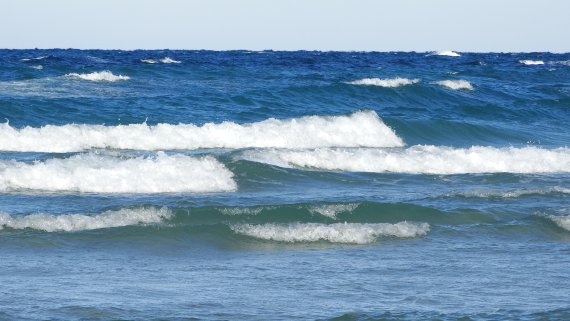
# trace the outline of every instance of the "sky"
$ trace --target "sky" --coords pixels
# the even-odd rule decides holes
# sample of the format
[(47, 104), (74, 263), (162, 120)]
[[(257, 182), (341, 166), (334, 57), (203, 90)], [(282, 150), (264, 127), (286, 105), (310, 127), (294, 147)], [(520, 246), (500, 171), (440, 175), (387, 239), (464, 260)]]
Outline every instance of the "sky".
[(157, 49), (265, 50), (414, 51), (450, 50), (478, 52), (520, 52), (537, 51), (570, 52), (570, 1), (566, 0), (302, 0), (27, 0), (0, 0), (0, 48)]

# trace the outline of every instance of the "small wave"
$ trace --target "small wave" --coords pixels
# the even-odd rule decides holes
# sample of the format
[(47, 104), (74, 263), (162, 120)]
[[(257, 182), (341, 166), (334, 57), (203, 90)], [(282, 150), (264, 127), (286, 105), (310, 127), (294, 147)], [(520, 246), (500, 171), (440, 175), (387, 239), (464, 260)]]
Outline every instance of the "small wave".
[(275, 224), (263, 224), (259, 225), (245, 224), (239, 224), (231, 225), (230, 228), (237, 233), (260, 239), (294, 243), (295, 242), (310, 242), (327, 241), (333, 243), (366, 244), (375, 242), (377, 238), (384, 236), (407, 238), (422, 236), (427, 234), (430, 228), (428, 223), (412, 223), (403, 221), (395, 224), (383, 223), (337, 223), (331, 224), (309, 223)]
[(39, 56), (41, 57), (29, 58), (25, 58), (19, 60), (23, 62), (31, 61), (42, 60), (47, 58), (50, 56)]
[(115, 211), (109, 211), (96, 215), (75, 214), (65, 215), (33, 214), (22, 216), (13, 216), (4, 213), (0, 213), (0, 230), (7, 228), (18, 230), (25, 229), (29, 229), (40, 230), (48, 232), (64, 232), (91, 230), (135, 225), (159, 223), (172, 217), (171, 211), (166, 208), (139, 208), (135, 209), (123, 209)]
[(341, 213), (350, 212), (354, 211), (359, 205), (358, 203), (350, 203), (346, 204), (331, 204), (312, 206), (307, 209), (312, 213), (316, 213), (336, 220), (337, 215)]
[(440, 81), (434, 82), (435, 84), (449, 88), (455, 90), (459, 90), (463, 89), (470, 90), (474, 90), (474, 87), (468, 81), (464, 80), (442, 80), (444, 81)]
[(554, 65), (559, 65), (570, 66), (570, 60), (565, 60), (567, 61), (550, 61), (549, 64)]
[(222, 208), (218, 210), (222, 213), (222, 214), (231, 216), (246, 215), (258, 215), (264, 210), (270, 209), (273, 207), (230, 207), (228, 208)]
[(32, 65), (34, 66), (30, 66), (30, 68), (38, 70), (42, 70), (43, 68), (43, 66), (41, 65)]
[(15, 161), (0, 161), (0, 192), (32, 190), (54, 192), (132, 193), (165, 193), (188, 192), (197, 193), (234, 191), (237, 187), (233, 179), (233, 174), (222, 164), (212, 157), (197, 158), (183, 155), (175, 155), (169, 156), (160, 152), (154, 157), (120, 158), (100, 155), (92, 153), (76, 155), (65, 159), (50, 159), (43, 162), (37, 162), (29, 164)]
[(100, 72), (96, 72), (83, 74), (73, 73), (67, 74), (64, 76), (68, 77), (77, 78), (85, 80), (94, 81), (101, 81), (114, 82), (120, 80), (127, 80), (131, 78), (129, 76), (121, 75), (114, 75), (112, 72), (108, 71), (102, 71)]
[(419, 82), (419, 79), (412, 79), (397, 77), (395, 78), (389, 78), (385, 79), (375, 78), (366, 78), (349, 82), (348, 84), (356, 85), (377, 86), (389, 88), (394, 88), (402, 86), (415, 84)]
[(155, 126), (139, 124), (111, 126), (70, 124), (61, 126), (47, 126), (39, 128), (26, 127), (21, 129), (12, 128), (8, 123), (0, 124), (0, 150), (13, 151), (73, 152), (94, 148), (104, 148), (146, 150), (217, 148), (277, 147), (282, 148), (309, 148), (335, 146), (340, 147), (384, 147), (403, 146), (403, 142), (390, 127), (386, 126), (374, 111), (360, 111), (347, 116), (310, 116), (286, 120), (268, 119), (260, 122), (242, 125), (231, 122), (225, 122), (217, 124), (210, 123), (200, 126), (189, 124), (159, 124)]
[(460, 196), (470, 198), (516, 198), (525, 196), (536, 195), (561, 194), (570, 194), (570, 189), (558, 187), (552, 187), (554, 188), (540, 189), (526, 189), (506, 191), (476, 191), (460, 192), (447, 195), (450, 196)]
[(374, 172), (381, 173), (386, 172), (420, 174), (455, 174), (478, 173), (541, 173), (570, 172), (570, 148), (560, 148), (551, 150), (532, 147), (518, 148), (472, 147), (468, 149), (433, 146), (416, 145), (405, 149), (341, 149), (323, 148), (312, 150), (254, 150), (246, 151), (241, 155), (244, 159), (284, 167), (294, 167), (353, 172)]
[(524, 65), (543, 65), (545, 64), (544, 61), (540, 60), (519, 60), (519, 64), (520, 63)]
[(442, 56), (457, 57), (461, 56), (460, 54), (454, 51), (434, 51), (429, 54), (429, 56)]
[(570, 216), (563, 216), (547, 215), (549, 216), (545, 216), (548, 218), (558, 225), (560, 227), (568, 231), (570, 231)]
[(163, 63), (174, 63), (178, 64), (182, 62), (181, 61), (175, 60), (168, 57), (166, 57), (160, 60)]
[(154, 59), (140, 59), (141, 62), (150, 64), (154, 64), (158, 63), (158, 61)]

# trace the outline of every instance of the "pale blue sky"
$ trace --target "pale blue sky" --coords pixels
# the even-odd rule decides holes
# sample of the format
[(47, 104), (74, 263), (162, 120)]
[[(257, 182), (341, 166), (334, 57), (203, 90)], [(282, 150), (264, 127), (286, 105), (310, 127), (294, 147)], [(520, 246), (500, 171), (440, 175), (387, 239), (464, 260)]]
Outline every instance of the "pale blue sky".
[(473, 1), (451, 0), (262, 0), (48, 0), (0, 0), (0, 48), (52, 48), (151, 49), (163, 48), (178, 49), (202, 49), (225, 50), (229, 49), (322, 50), (430, 51), (447, 49), (461, 51), (541, 51), (570, 52), (570, 0), (483, 0)]

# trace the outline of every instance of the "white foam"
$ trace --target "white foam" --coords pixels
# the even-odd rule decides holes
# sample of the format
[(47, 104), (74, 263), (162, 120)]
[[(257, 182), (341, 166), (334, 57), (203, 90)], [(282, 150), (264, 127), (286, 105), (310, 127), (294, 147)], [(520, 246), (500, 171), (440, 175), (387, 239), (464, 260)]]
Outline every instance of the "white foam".
[(558, 187), (552, 187), (554, 188), (538, 189), (525, 189), (506, 191), (495, 191), (491, 190), (487, 191), (473, 191), (454, 193), (450, 195), (458, 195), (466, 197), (481, 198), (517, 198), (522, 196), (533, 195), (545, 195), (553, 193), (566, 194), (570, 194), (570, 189), (566, 188)]
[(27, 61), (39, 60), (42, 60), (48, 57), (49, 56), (39, 56), (41, 57), (29, 58), (24, 58), (19, 60), (22, 61), (24, 62)]
[(99, 72), (95, 72), (82, 74), (74, 73), (67, 74), (64, 76), (68, 77), (77, 78), (85, 80), (94, 81), (101, 81), (114, 82), (120, 80), (127, 80), (131, 78), (129, 76), (121, 75), (115, 75), (110, 71), (101, 71)]
[(568, 216), (561, 216), (549, 215), (545, 217), (547, 217), (559, 226), (564, 229), (570, 231), (570, 215)]
[(544, 61), (540, 60), (519, 60), (519, 63), (526, 65), (544, 65)]
[(268, 119), (260, 122), (242, 125), (231, 122), (225, 122), (217, 124), (210, 123), (200, 126), (189, 124), (160, 124), (153, 126), (138, 124), (112, 126), (71, 124), (60, 126), (49, 125), (39, 128), (25, 127), (21, 129), (12, 128), (8, 123), (0, 124), (0, 150), (9, 151), (74, 152), (93, 148), (148, 150), (215, 148), (277, 147), (284, 148), (309, 148), (335, 146), (342, 147), (355, 147), (359, 146), (378, 147), (403, 146), (403, 142), (392, 129), (385, 125), (374, 111), (360, 111), (347, 116), (311, 116), (286, 120)]
[(261, 213), (264, 209), (271, 209), (271, 207), (232, 207), (230, 208), (221, 208), (220, 211), (222, 214), (231, 216), (242, 215), (257, 215)]
[(179, 61), (172, 59), (168, 57), (166, 57), (160, 60), (163, 63), (174, 63), (178, 64), (182, 62), (180, 61)]
[(349, 82), (348, 84), (356, 85), (377, 86), (390, 88), (394, 88), (402, 86), (414, 84), (419, 82), (419, 79), (412, 79), (397, 77), (395, 78), (388, 78), (384, 79), (376, 78), (366, 78)]
[(442, 80), (444, 81), (440, 81), (434, 82), (435, 84), (449, 88), (455, 90), (459, 90), (463, 89), (470, 90), (474, 90), (474, 88), (468, 81), (464, 80)]
[(360, 205), (357, 203), (351, 203), (347, 204), (331, 204), (311, 206), (308, 210), (312, 213), (316, 213), (336, 220), (337, 215), (341, 213), (351, 212), (356, 209)]
[(46, 231), (46, 232), (77, 231), (89, 230), (127, 226), (159, 223), (172, 217), (172, 212), (165, 208), (139, 208), (135, 209), (123, 209), (116, 211), (107, 211), (103, 213), (95, 215), (77, 214), (61, 215), (39, 214), (33, 214), (22, 216), (12, 216), (4, 213), (0, 213), (0, 230), (7, 228), (19, 230), (22, 229), (30, 229)]
[(534, 147), (514, 148), (500, 148), (476, 146), (469, 148), (452, 148), (448, 147), (415, 145), (409, 148), (375, 149), (360, 148), (356, 149), (322, 148), (311, 150), (281, 150), (277, 149), (251, 150), (243, 152), (240, 157), (247, 160), (261, 162), (283, 167), (297, 167), (339, 171), (362, 172), (379, 172), (442, 174), (489, 173), (507, 172), (512, 173), (541, 173), (570, 172), (570, 149), (566, 148), (550, 149), (543, 149)]
[(42, 70), (43, 68), (43, 66), (41, 65), (34, 65), (30, 67), (37, 70)]
[(331, 224), (309, 223), (275, 224), (264, 224), (260, 225), (244, 224), (238, 224), (229, 226), (234, 232), (260, 239), (284, 242), (310, 242), (327, 241), (333, 243), (366, 244), (375, 242), (378, 237), (389, 236), (393, 237), (406, 238), (421, 236), (426, 235), (429, 231), (429, 224), (425, 223), (400, 222), (395, 224), (383, 223), (337, 223)]
[(156, 64), (157, 62), (157, 60), (153, 59), (142, 59), (139, 61), (146, 63), (152, 64)]
[(454, 51), (434, 51), (436, 52), (432, 52), (428, 55), (443, 56), (457, 57), (461, 56), (460, 54)]
[(194, 192), (192, 193), (234, 191), (236, 187), (232, 173), (222, 164), (212, 157), (203, 157), (199, 158), (182, 155), (175, 155), (169, 156), (160, 152), (155, 157), (121, 158), (90, 153), (76, 155), (69, 158), (61, 159), (55, 158), (40, 162), (28, 163), (12, 161), (0, 161), (0, 191), (24, 191), (31, 190), (55, 192), (135, 193), (149, 193)]

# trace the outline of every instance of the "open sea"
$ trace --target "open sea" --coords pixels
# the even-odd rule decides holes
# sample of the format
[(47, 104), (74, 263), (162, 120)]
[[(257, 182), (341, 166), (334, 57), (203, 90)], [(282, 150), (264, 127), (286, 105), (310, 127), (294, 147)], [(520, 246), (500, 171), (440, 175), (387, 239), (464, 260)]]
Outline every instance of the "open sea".
[(0, 320), (507, 320), (570, 320), (570, 54), (534, 53), (473, 53), (204, 51), (0, 50)]

